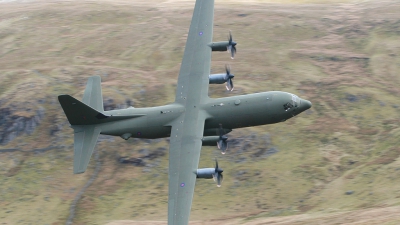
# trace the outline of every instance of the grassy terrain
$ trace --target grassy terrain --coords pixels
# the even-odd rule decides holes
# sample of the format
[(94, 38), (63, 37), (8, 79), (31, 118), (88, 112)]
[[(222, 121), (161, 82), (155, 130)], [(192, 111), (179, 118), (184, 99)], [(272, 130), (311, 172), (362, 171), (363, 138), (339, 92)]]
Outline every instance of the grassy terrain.
[[(249, 223), (261, 218), (312, 213), (326, 214), (347, 211), (399, 205), (400, 157), (400, 87), (400, 14), (400, 4), (395, 1), (287, 1), (281, 4), (271, 1), (252, 1), (245, 4), (240, 1), (216, 1), (214, 41), (223, 41), (231, 29), (238, 48), (238, 55), (233, 62), (227, 52), (213, 53), (212, 73), (223, 72), (225, 64), (230, 64), (235, 75), (235, 91), (228, 94), (222, 85), (212, 85), (209, 90), (212, 98), (274, 90), (291, 92), (311, 101), (314, 107), (297, 117), (280, 124), (236, 130), (229, 134), (231, 142), (228, 154), (223, 156), (213, 147), (203, 147), (200, 163), (200, 167), (212, 167), (217, 156), (225, 172), (223, 187), (219, 188), (210, 180), (197, 181), (191, 216), (192, 220), (237, 218)], [(94, 172), (97, 160), (92, 159), (88, 171), (80, 175), (72, 175), (72, 161), (73, 145), (72, 132), (55, 96), (68, 93), (81, 99), (88, 76), (101, 75), (104, 100), (116, 108), (128, 106), (128, 102), (135, 107), (146, 107), (165, 104), (173, 101), (176, 81), (192, 12), (193, 1), (153, 1), (118, 1), (80, 2), (76, 1), (0, 3), (0, 109), (10, 109), (9, 119), (18, 117), (31, 118), (39, 108), (45, 110), (44, 118), (32, 134), (21, 134), (0, 148), (19, 150), (0, 154), (0, 221), (6, 224), (64, 224), (68, 217), (70, 205)], [(168, 152), (168, 140), (154, 140), (148, 141), (101, 137), (98, 144), (100, 173), (84, 193), (76, 207), (75, 224), (104, 224), (116, 220), (167, 220)], [(147, 167), (119, 164), (119, 156), (138, 157), (157, 151), (165, 152), (157, 158), (146, 161)], [(267, 157), (257, 157), (258, 153), (272, 148), (278, 149), (277, 153)], [(57, 147), (43, 152), (33, 151), (49, 146)]]

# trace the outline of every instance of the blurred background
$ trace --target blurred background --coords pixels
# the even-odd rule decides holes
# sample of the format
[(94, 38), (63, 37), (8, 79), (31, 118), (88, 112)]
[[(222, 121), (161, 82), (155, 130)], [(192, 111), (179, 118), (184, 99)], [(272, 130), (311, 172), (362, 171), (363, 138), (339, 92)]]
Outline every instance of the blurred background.
[[(223, 85), (211, 85), (209, 95), (214, 98), (277, 90), (291, 92), (314, 103), (311, 109), (283, 123), (235, 130), (229, 134), (229, 150), (223, 157), (217, 147), (203, 147), (199, 167), (213, 167), (215, 157), (224, 171), (224, 181), (220, 189), (212, 180), (197, 180), (191, 215), (194, 224), (347, 224), (398, 224), (400, 220), (400, 52), (400, 2), (396, 0), (278, 0), (261, 1), (215, 0), (214, 41), (226, 41), (230, 29), (237, 44), (237, 56), (232, 60), (227, 52), (212, 52), (212, 73), (224, 73), (227, 63), (235, 75), (235, 90), (228, 93)], [(0, 5), (0, 221), (4, 224), (145, 224), (131, 221), (166, 221), (168, 190), (168, 139), (145, 140), (100, 136), (88, 169), (84, 174), (72, 175), (73, 147), (73, 132), (57, 100), (59, 94), (69, 94), (81, 100), (88, 76), (101, 75), (105, 110), (163, 105), (174, 101), (175, 88), (195, 1), (176, 0), (58, 1), (25, 0), (21, 1), (1, 0)]]

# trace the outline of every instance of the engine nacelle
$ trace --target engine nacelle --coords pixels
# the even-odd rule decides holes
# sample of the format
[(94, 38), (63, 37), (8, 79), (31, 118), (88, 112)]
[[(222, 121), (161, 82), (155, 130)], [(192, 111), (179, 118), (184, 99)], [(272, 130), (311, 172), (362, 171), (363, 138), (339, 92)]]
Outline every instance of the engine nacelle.
[(212, 51), (227, 51), (229, 45), (229, 41), (224, 41), (220, 42), (213, 42), (211, 45), (210, 43), (210, 47), (212, 48)]
[(209, 84), (222, 84), (226, 82), (227, 81), (226, 76), (226, 74), (211, 74), (213, 75), (209, 75)]
[(212, 179), (214, 177), (215, 173), (215, 168), (203, 168), (201, 169), (197, 169), (196, 174), (196, 178)]
[[(205, 129), (204, 131), (204, 135), (203, 133), (204, 138), (208, 138), (210, 136), (218, 135), (219, 133), (219, 129), (222, 129), (220, 128), (211, 128), (209, 129)], [(231, 132), (233, 130), (231, 129), (223, 128), (222, 131), (223, 134), (227, 134)]]
[(220, 137), (218, 136), (206, 136), (208, 137), (203, 137), (202, 142), (202, 146), (217, 146), (217, 142), (219, 141)]

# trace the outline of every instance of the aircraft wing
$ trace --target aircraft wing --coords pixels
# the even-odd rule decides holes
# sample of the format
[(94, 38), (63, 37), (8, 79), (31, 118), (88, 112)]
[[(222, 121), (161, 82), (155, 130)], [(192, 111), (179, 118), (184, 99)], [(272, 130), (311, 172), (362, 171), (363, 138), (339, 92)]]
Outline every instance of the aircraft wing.
[(214, 0), (196, 0), (196, 2), (186, 44), (178, 79), (175, 101), (179, 103), (193, 102), (194, 101), (198, 103), (202, 98), (208, 98), (209, 79), (211, 59), (211, 49), (210, 45), (212, 42), (213, 24), (214, 10)]
[(181, 104), (185, 106), (185, 110), (179, 118), (172, 123), (169, 156), (169, 188), (168, 211), (168, 225), (188, 225), (196, 178), (196, 171), (198, 167), (202, 142), (206, 113), (198, 107), (199, 103), (208, 98), (209, 77), (211, 58), (211, 47), (209, 46), (212, 40), (214, 5), (214, 0), (196, 0), (195, 6), (179, 75), (176, 93), (176, 103)]
[(169, 155), (169, 185), (168, 208), (168, 225), (188, 225), (196, 179), (196, 172), (198, 168), (201, 146), (202, 148), (202, 139), (204, 127), (205, 115), (197, 111), (197, 113), (190, 113), (182, 116), (172, 126)]

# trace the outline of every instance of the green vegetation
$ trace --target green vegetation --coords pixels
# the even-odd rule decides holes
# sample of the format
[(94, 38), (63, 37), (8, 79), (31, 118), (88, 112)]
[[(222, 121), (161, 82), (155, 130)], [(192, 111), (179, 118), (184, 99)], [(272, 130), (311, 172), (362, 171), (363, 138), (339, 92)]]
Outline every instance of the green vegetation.
[[(398, 184), (400, 180), (400, 99), (400, 38), (400, 5), (394, 1), (323, 1), (327, 4), (290, 4), (295, 3), (321, 3), (322, 1), (289, 1), (280, 4), (270, 1), (256, 1), (243, 7), (239, 0), (233, 4), (216, 1), (214, 41), (224, 41), (230, 29), (238, 43), (238, 54), (233, 62), (227, 53), (213, 53), (212, 73), (223, 72), (225, 64), (230, 64), (235, 75), (235, 91), (228, 94), (222, 85), (210, 85), (210, 96), (218, 97), (274, 90), (289, 91), (312, 101), (312, 109), (284, 123), (233, 131), (229, 136), (232, 143), (227, 154), (223, 157), (215, 147), (203, 147), (200, 167), (211, 167), (217, 157), (224, 172), (224, 184), (220, 189), (210, 180), (199, 180), (196, 185), (191, 220), (231, 218), (248, 218), (244, 222), (266, 217), (313, 213), (326, 213), (369, 208), (400, 205)], [(161, 3), (157, 1), (126, 3), (113, 3), (104, 1), (94, 3), (73, 2), (0, 4), (0, 109), (12, 109), (8, 118), (19, 117), (32, 118), (39, 109), (44, 109), (44, 117), (31, 134), (23, 133), (0, 148), (24, 150), (0, 154), (0, 221), (10, 224), (64, 224), (68, 216), (70, 204), (94, 172), (96, 160), (92, 159), (89, 170), (81, 175), (72, 175), (73, 134), (55, 96), (69, 93), (80, 99), (88, 76), (101, 75), (104, 99), (112, 107), (126, 107), (129, 101), (134, 107), (148, 107), (173, 102), (176, 83), (192, 11), (192, 4), (183, 2)], [(146, 153), (169, 147), (166, 140), (143, 141), (101, 137), (98, 148), (101, 165), (99, 174), (78, 203), (74, 220), (78, 224), (103, 224), (115, 220), (165, 220), (167, 216), (168, 169), (168, 151), (153, 160), (146, 159), (147, 166), (139, 167), (118, 163), (119, 156), (142, 157)], [(278, 152), (267, 157), (257, 157), (253, 155), (275, 147)], [(59, 147), (40, 153), (32, 151), (49, 146)]]

